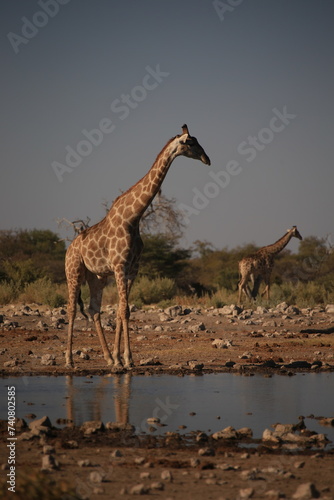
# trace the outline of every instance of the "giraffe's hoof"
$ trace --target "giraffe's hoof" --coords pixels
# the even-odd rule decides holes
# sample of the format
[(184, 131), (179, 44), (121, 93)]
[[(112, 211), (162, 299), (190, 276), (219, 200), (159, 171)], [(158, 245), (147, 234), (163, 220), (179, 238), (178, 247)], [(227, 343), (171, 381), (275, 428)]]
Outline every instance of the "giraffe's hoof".
[(128, 369), (126, 370), (130, 370), (135, 366), (133, 362), (133, 361), (130, 361), (124, 364), (124, 368)]
[(73, 361), (71, 362), (66, 362), (65, 367), (68, 368), (72, 369), (74, 368), (74, 364)]

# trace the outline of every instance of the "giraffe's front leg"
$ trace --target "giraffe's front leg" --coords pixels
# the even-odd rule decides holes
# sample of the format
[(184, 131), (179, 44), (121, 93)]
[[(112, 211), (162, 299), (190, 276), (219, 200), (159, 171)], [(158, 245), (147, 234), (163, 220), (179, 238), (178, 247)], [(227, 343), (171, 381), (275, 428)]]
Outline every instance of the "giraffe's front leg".
[(114, 345), (113, 354), (114, 365), (115, 369), (123, 368), (123, 364), (120, 355), (120, 343), (122, 332), (122, 319), (119, 314), (119, 310), (117, 311), (116, 324), (116, 328)]

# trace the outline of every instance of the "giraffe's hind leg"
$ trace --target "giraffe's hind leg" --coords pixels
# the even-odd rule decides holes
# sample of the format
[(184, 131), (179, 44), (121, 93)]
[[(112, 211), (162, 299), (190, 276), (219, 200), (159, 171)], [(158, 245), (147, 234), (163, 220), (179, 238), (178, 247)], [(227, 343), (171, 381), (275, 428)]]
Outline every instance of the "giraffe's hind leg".
[(89, 313), (94, 322), (95, 326), (101, 345), (103, 351), (104, 357), (108, 365), (113, 365), (113, 360), (108, 346), (105, 337), (101, 323), (101, 306), (103, 291), (104, 287), (106, 286), (107, 280), (106, 278), (99, 278), (91, 272), (87, 272), (86, 280), (89, 286), (90, 292), (90, 300)]

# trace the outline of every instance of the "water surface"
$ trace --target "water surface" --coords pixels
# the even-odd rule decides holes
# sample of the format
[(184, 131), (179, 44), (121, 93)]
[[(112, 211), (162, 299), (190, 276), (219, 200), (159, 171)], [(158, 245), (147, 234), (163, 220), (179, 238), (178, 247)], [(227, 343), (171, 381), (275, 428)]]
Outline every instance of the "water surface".
[[(169, 375), (135, 376), (128, 374), (106, 377), (94, 376), (90, 378), (65, 376), (53, 377), (40, 376), (2, 378), (0, 384), (2, 402), (7, 400), (7, 386), (16, 386), (16, 400), (17, 416), (27, 419), (26, 415), (33, 413), (38, 418), (48, 415), (53, 425), (57, 425), (56, 420), (70, 418), (77, 426), (88, 420), (99, 420), (123, 423), (128, 422), (136, 427), (136, 432), (152, 432), (146, 419), (150, 417), (157, 417), (165, 425), (154, 429), (155, 434), (171, 431), (187, 432), (199, 430), (206, 432), (215, 432), (230, 425), (236, 428), (251, 427), (255, 438), (260, 438), (264, 429), (275, 423), (297, 423), (299, 415), (334, 417), (334, 373), (316, 373), (298, 374), (292, 377), (274, 374), (270, 378), (259, 374), (250, 377), (233, 374), (220, 373), (197, 376), (177, 376)], [(308, 428), (325, 434), (334, 442), (334, 427), (326, 427), (319, 425), (316, 419), (307, 418), (305, 422)], [(1, 404), (0, 419), (6, 419), (6, 405)]]

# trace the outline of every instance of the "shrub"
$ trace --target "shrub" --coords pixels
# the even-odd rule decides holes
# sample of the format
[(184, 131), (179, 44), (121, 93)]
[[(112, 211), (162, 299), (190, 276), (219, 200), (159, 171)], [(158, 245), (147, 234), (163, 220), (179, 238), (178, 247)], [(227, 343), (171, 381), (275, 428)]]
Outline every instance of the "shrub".
[(141, 276), (134, 284), (130, 295), (131, 299), (134, 303), (145, 304), (149, 304), (158, 303), (172, 298), (175, 294), (176, 290), (176, 286), (174, 281), (168, 278), (158, 278), (151, 280), (145, 276)]
[(0, 305), (3, 305), (8, 304), (13, 302), (17, 299), (18, 293), (17, 287), (15, 287), (14, 283), (10, 282), (11, 283), (3, 282), (1, 283), (0, 284)]
[(64, 291), (64, 287), (56, 287), (54, 283), (48, 278), (44, 277), (26, 285), (23, 291), (19, 296), (20, 301), (29, 303), (33, 302), (37, 303), (46, 304), (52, 307), (60, 307), (66, 304), (67, 301), (66, 296), (66, 292)]

